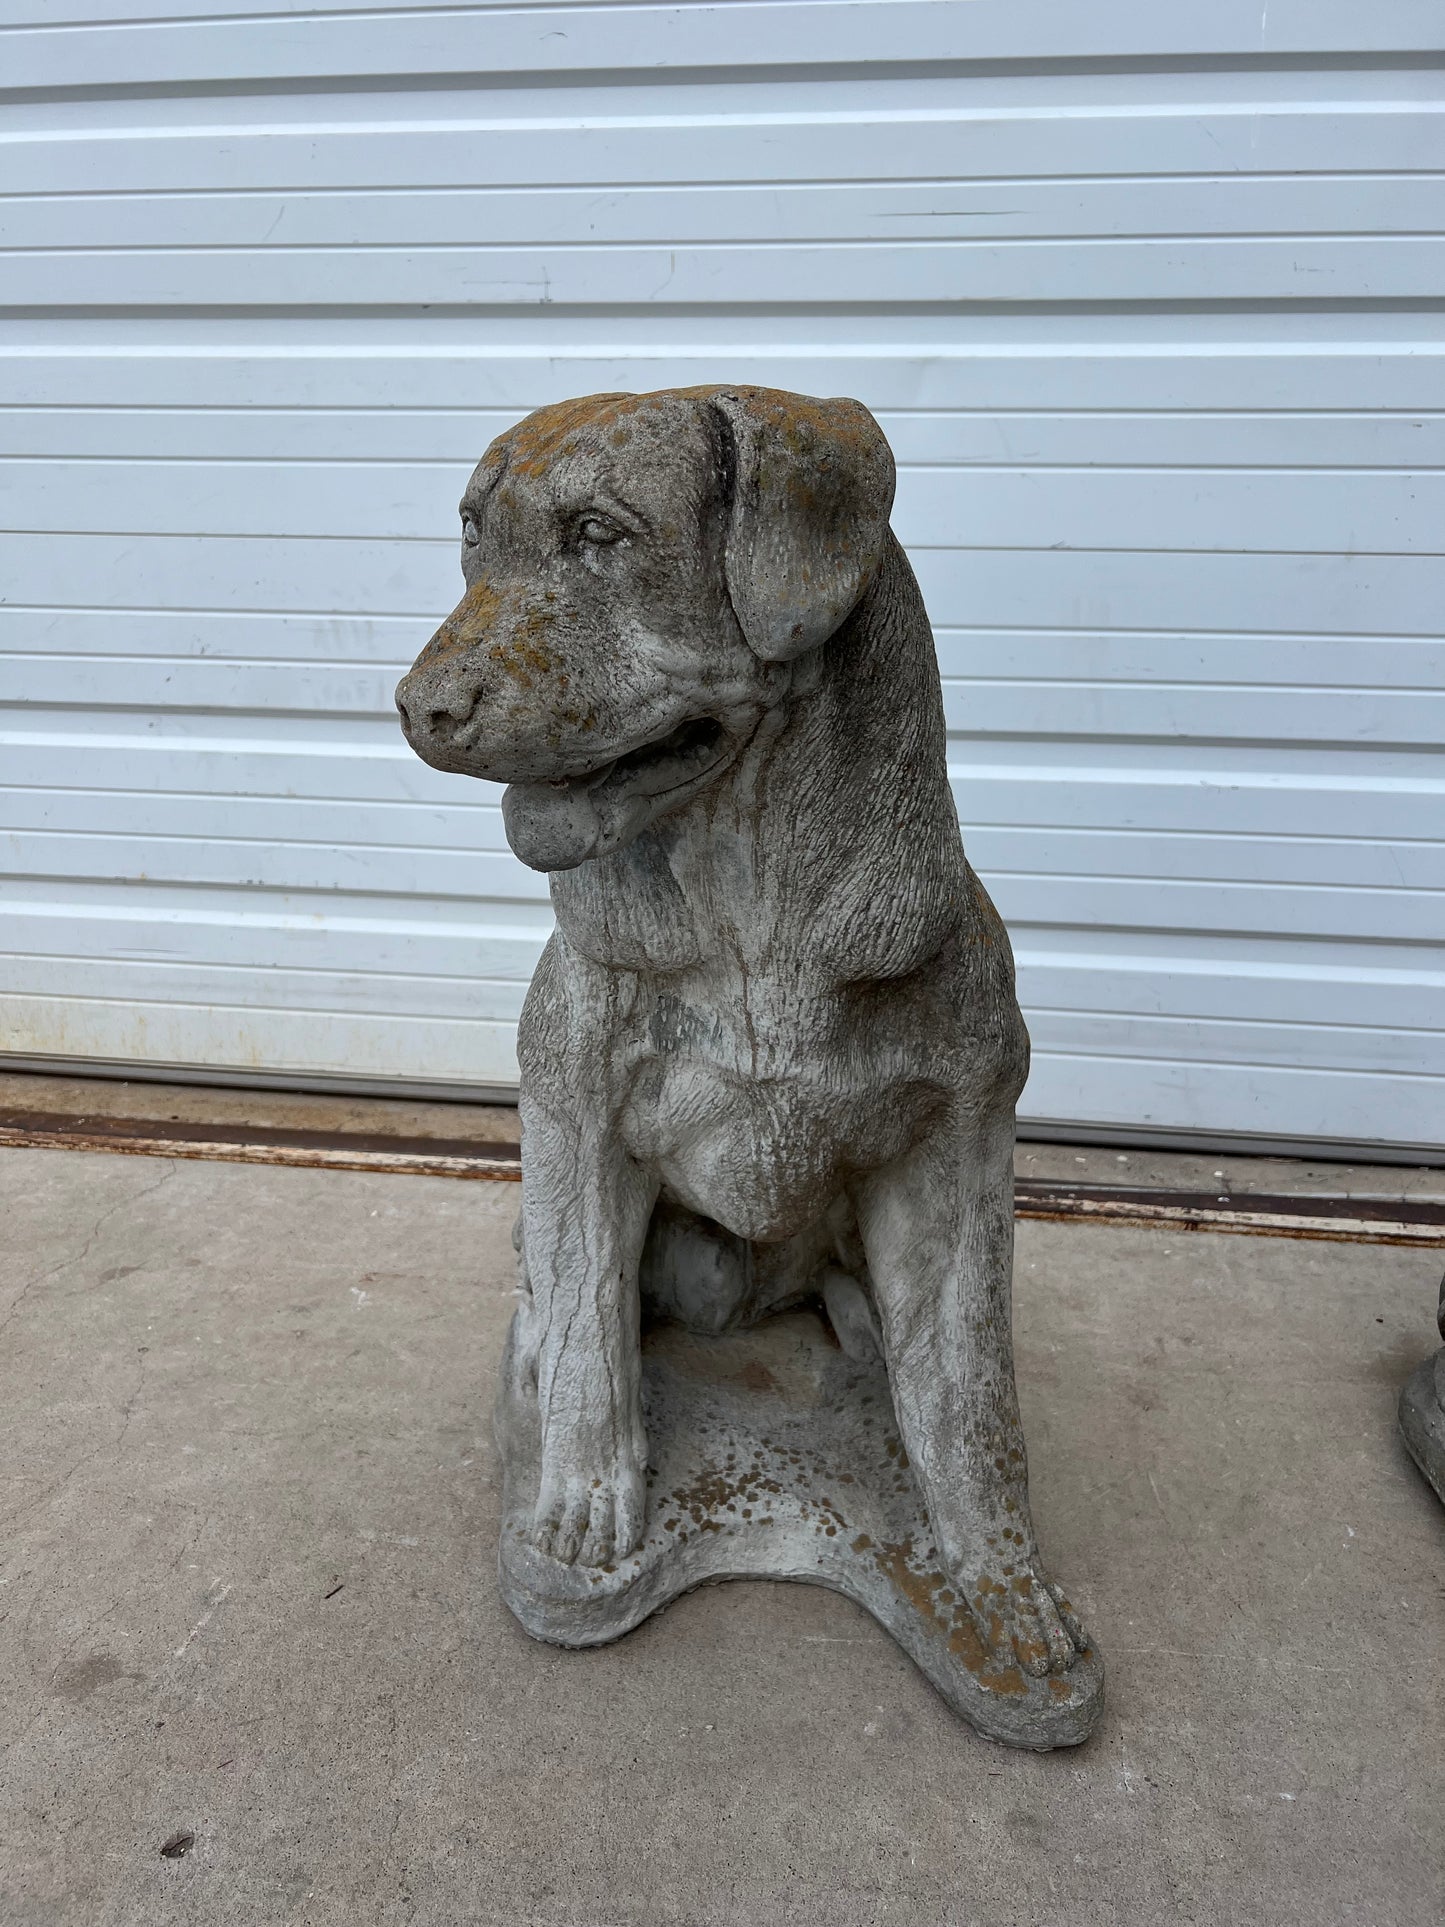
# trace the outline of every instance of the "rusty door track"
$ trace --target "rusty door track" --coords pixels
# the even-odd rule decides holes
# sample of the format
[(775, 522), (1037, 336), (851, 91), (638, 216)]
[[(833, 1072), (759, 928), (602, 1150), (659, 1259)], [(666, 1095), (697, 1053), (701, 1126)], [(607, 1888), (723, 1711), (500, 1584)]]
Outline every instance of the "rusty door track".
[(1080, 1221), (1173, 1229), (1416, 1246), (1445, 1246), (1445, 1200), (1314, 1194), (1217, 1193), (1119, 1187), (1020, 1179), (1015, 1184), (1016, 1216), (1027, 1219)]
[(0, 1145), (115, 1152), (172, 1157), (484, 1179), (520, 1179), (520, 1145), (514, 1142), (409, 1137), (221, 1123), (25, 1111), (0, 1111)]
[[(0, 1147), (52, 1148), (473, 1179), (516, 1180), (521, 1175), (520, 1146), (515, 1142), (370, 1134), (33, 1111), (0, 1111)], [(1026, 1219), (1388, 1244), (1419, 1247), (1445, 1246), (1445, 1200), (1387, 1197), (1199, 1192), (1021, 1179), (1015, 1185), (1016, 1216)]]

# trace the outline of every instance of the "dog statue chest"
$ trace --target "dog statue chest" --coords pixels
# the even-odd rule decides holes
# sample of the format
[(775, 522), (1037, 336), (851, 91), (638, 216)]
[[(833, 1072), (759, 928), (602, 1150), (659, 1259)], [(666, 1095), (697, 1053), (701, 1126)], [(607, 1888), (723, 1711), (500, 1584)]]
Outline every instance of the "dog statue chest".
[(907, 1026), (894, 1023), (881, 998), (876, 1024), (858, 1023), (865, 1005), (876, 1002), (865, 989), (842, 990), (753, 976), (716, 960), (640, 995), (618, 1056), (617, 1129), (634, 1159), (657, 1172), (670, 1195), (743, 1236), (768, 1242), (787, 1237), (817, 1218), (821, 1202), (836, 1196), (851, 1173), (887, 1164), (912, 1142), (933, 1099), (933, 1082)]

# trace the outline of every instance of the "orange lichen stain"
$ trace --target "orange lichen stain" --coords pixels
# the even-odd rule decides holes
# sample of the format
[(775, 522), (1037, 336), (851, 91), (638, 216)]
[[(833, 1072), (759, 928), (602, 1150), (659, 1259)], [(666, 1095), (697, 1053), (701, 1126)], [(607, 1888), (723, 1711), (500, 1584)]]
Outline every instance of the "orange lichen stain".
[(755, 1454), (753, 1464), (746, 1470), (737, 1470), (735, 1454), (724, 1466), (704, 1466), (690, 1483), (674, 1490), (669, 1499), (681, 1514), (686, 1514), (696, 1530), (717, 1532), (724, 1529), (717, 1515), (731, 1515), (735, 1523), (739, 1508), (747, 1507), (742, 1516), (759, 1525), (773, 1524), (771, 1515), (752, 1521), (752, 1513), (765, 1494), (778, 1494), (781, 1488), (776, 1480), (761, 1475), (761, 1459)]
[(1066, 1698), (1072, 1693), (1072, 1684), (1068, 1679), (1057, 1676), (1051, 1676), (1047, 1682), (1049, 1690), (1058, 1698)]
[(1004, 1696), (1025, 1696), (1029, 1688), (1019, 1666), (1015, 1664), (990, 1672), (980, 1672), (977, 1676), (981, 1684), (991, 1691)]
[(852, 1542), (851, 1549), (855, 1552), (864, 1552), (871, 1549), (873, 1543), (870, 1536), (865, 1533), (860, 1533)]
[(524, 689), (533, 688), (533, 677), (549, 676), (554, 667), (554, 658), (544, 646), (545, 637), (557, 619), (554, 611), (543, 606), (531, 610), (506, 639), (496, 642), (488, 652), (489, 658), (498, 664), (506, 675)]
[(910, 1539), (899, 1543), (886, 1543), (875, 1551), (875, 1562), (901, 1595), (908, 1600), (923, 1617), (937, 1626), (942, 1624), (935, 1606), (934, 1596), (945, 1584), (942, 1574), (926, 1571), (920, 1572), (913, 1566), (913, 1543)]
[(860, 404), (847, 398), (815, 398), (780, 390), (747, 385), (704, 384), (672, 391), (682, 396), (713, 402), (734, 398), (744, 405), (752, 418), (775, 433), (791, 454), (828, 463), (837, 448), (860, 450), (872, 447), (879, 435), (875, 424)]
[(431, 666), (464, 652), (483, 640), (497, 618), (503, 605), (503, 596), (485, 575), (472, 585), (459, 603), (419, 654), (415, 667)]
[[(924, 1620), (945, 1639), (949, 1650), (986, 1690), (1009, 1697), (1027, 1694), (1027, 1684), (1018, 1665), (999, 1666), (979, 1632), (976, 1620), (964, 1604), (954, 1604), (954, 1593), (943, 1574), (934, 1570), (919, 1571), (913, 1563), (913, 1541), (906, 1540), (898, 1544), (886, 1544), (874, 1552), (875, 1561), (900, 1594), (912, 1604)], [(989, 1624), (990, 1639), (996, 1643), (1002, 1636), (1002, 1621), (994, 1613)]]
[(503, 438), (500, 445), (511, 473), (530, 480), (540, 479), (555, 460), (577, 450), (580, 438), (588, 431), (613, 432), (628, 415), (635, 413), (643, 398), (623, 392), (608, 392), (574, 399), (544, 407), (529, 415)]
[[(539, 482), (554, 463), (608, 448), (621, 452), (631, 444), (634, 426), (666, 415), (672, 403), (740, 403), (757, 434), (756, 485), (761, 489), (783, 489), (798, 510), (811, 511), (820, 493), (833, 494), (832, 472), (840, 456), (886, 461), (886, 447), (871, 416), (859, 403), (845, 398), (820, 399), (762, 387), (703, 384), (639, 394), (611, 391), (560, 402), (535, 411), (490, 446), (482, 460), (489, 472), (505, 464), (511, 477)], [(826, 551), (829, 562), (846, 561), (851, 544), (839, 537)]]

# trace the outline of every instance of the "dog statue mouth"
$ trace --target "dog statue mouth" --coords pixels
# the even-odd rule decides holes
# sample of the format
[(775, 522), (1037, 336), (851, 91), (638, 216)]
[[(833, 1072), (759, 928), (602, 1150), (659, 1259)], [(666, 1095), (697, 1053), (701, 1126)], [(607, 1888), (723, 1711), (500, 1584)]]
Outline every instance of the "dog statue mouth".
[(517, 856), (532, 868), (545, 871), (568, 869), (623, 848), (652, 823), (686, 801), (738, 754), (742, 745), (713, 717), (687, 719), (664, 736), (581, 773), (509, 785), (502, 804), (508, 840)]
[(596, 785), (621, 785), (645, 795), (665, 796), (711, 770), (721, 759), (725, 749), (723, 726), (711, 716), (685, 721), (663, 737), (628, 752), (580, 779), (561, 779), (561, 787), (568, 787), (572, 780), (582, 781), (590, 788)]

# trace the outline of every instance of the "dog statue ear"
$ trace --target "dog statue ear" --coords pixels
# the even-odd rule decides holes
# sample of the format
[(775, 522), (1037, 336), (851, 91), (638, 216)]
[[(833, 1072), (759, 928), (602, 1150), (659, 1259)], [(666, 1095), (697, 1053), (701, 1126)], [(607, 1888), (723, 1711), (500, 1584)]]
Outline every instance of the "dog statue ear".
[(814, 647), (832, 635), (855, 606), (883, 557), (896, 482), (892, 451), (870, 412), (854, 399), (820, 400), (767, 388), (712, 388), (706, 399), (722, 415), (735, 449), (731, 515), (726, 547), (726, 577), (733, 606), (749, 646), (764, 660), (786, 661)]

